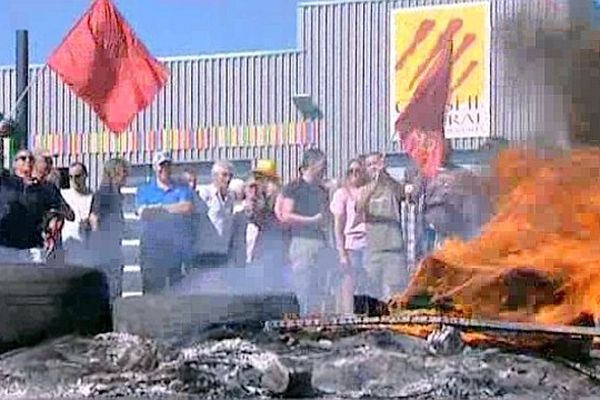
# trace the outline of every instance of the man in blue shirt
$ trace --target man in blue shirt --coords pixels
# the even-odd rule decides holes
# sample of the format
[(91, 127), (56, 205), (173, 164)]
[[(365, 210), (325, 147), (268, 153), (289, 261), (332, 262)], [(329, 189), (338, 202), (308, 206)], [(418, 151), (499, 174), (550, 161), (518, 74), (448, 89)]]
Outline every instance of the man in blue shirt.
[(193, 194), (187, 186), (176, 184), (171, 177), (172, 158), (168, 152), (159, 152), (154, 156), (153, 165), (156, 176), (151, 182), (141, 186), (137, 191), (136, 204), (142, 227), (140, 249), (140, 258), (144, 293), (158, 292), (176, 283), (182, 279), (182, 264), (185, 248), (184, 243), (189, 230), (188, 226), (191, 222), (191, 215), (193, 211), (192, 198)]

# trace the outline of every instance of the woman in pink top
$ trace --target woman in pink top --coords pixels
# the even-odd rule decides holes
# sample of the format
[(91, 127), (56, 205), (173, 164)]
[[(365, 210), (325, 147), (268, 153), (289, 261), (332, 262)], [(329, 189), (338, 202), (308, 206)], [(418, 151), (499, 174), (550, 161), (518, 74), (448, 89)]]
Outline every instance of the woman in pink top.
[(354, 313), (353, 297), (357, 288), (362, 280), (363, 256), (366, 245), (366, 229), (363, 215), (356, 213), (356, 204), (361, 186), (365, 184), (365, 170), (363, 161), (359, 158), (350, 161), (343, 185), (334, 194), (330, 205), (330, 209), (334, 217), (336, 244), (339, 256), (340, 266), (343, 278), (341, 284), (340, 303), (341, 313)]

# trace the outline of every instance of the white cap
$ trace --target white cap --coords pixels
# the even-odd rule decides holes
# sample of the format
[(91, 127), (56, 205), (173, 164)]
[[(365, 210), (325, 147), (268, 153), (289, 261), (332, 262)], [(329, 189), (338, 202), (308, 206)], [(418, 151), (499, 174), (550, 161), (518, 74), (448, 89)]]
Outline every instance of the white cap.
[(157, 152), (156, 152), (153, 158), (153, 165), (156, 166), (160, 165), (166, 162), (172, 162), (171, 154), (169, 152), (165, 151), (159, 151)]

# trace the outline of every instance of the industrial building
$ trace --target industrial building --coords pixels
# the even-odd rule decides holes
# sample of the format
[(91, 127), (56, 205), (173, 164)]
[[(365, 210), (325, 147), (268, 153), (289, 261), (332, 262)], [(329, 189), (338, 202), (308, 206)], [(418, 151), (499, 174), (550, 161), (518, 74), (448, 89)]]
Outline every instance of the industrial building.
[[(561, 121), (560, 96), (549, 96), (543, 70), (522, 70), (509, 50), (515, 23), (523, 19), (535, 26), (550, 21), (557, 27), (568, 25), (574, 13), (569, 0), (328, 0), (300, 3), (297, 13), (297, 48), (277, 51), (165, 58), (164, 62), (170, 74), (169, 81), (150, 107), (138, 115), (128, 131), (118, 136), (109, 133), (89, 107), (75, 96), (56, 75), (43, 65), (31, 66), (29, 75), (32, 82), (29, 98), (29, 145), (33, 148), (44, 148), (53, 154), (59, 167), (66, 167), (73, 161), (83, 161), (89, 168), (92, 188), (98, 185), (104, 160), (118, 156), (129, 160), (133, 166), (126, 198), (128, 219), (135, 220), (133, 198), (134, 186), (148, 179), (153, 151), (172, 150), (176, 163), (200, 169), (201, 181), (208, 181), (211, 160), (225, 158), (234, 162), (237, 175), (243, 177), (258, 159), (274, 158), (284, 179), (296, 177), (300, 156), (307, 146), (317, 146), (327, 152), (330, 176), (339, 176), (350, 158), (375, 150), (386, 151), (396, 173), (400, 174), (409, 163), (397, 141), (392, 140), (395, 104), (401, 105), (414, 88), (401, 68), (418, 70), (426, 60), (415, 34), (416, 47), (411, 49), (406, 40), (429, 23), (431, 41), (459, 18), (460, 24), (456, 47), (465, 46), (465, 66), (457, 62), (456, 79), (466, 78), (466, 96), (458, 88), (451, 101), (446, 136), (451, 138), (457, 162), (467, 166), (485, 162), (483, 149), (490, 139), (527, 140), (543, 134), (548, 124), (555, 128)], [(16, 97), (16, 73), (13, 67), (0, 68), (0, 111), (10, 111)], [(124, 243), (127, 261), (125, 272), (137, 273), (137, 224), (132, 223)], [(397, 59), (416, 55), (417, 59), (407, 63)]]
[[(543, 106), (544, 86), (534, 80), (524, 80), (519, 71), (507, 62), (504, 38), (519, 13), (525, 13), (530, 21), (551, 19), (567, 21), (570, 17), (567, 0), (342, 0), (307, 2), (298, 6), (298, 48), (278, 51), (164, 58), (170, 74), (168, 83), (150, 107), (138, 115), (127, 132), (118, 137), (108, 133), (95, 114), (66, 87), (54, 73), (42, 65), (31, 66), (29, 76), (32, 81), (29, 99), (29, 146), (47, 148), (55, 157), (59, 166), (65, 166), (79, 159), (89, 165), (93, 188), (97, 183), (103, 160), (120, 155), (136, 166), (147, 166), (155, 149), (172, 149), (177, 162), (196, 164), (205, 172), (205, 162), (219, 158), (234, 159), (242, 174), (259, 158), (275, 158), (284, 179), (295, 176), (303, 147), (316, 145), (328, 154), (331, 175), (339, 175), (348, 160), (359, 154), (375, 150), (384, 150), (401, 153), (396, 143), (391, 143), (391, 56), (396, 38), (392, 38), (392, 13), (398, 9), (451, 5), (460, 6), (454, 12), (460, 16), (464, 6), (483, 4), (488, 7), (489, 43), (484, 45), (486, 67), (485, 86), (489, 100), (489, 128), (472, 135), (465, 134), (452, 138), (455, 149), (476, 152), (491, 136), (520, 141), (534, 136), (552, 112)], [(15, 100), (16, 75), (13, 67), (0, 68), (0, 111), (8, 112)], [(135, 168), (138, 177), (145, 175), (145, 168)], [(392, 162), (402, 163), (403, 157), (391, 157)]]

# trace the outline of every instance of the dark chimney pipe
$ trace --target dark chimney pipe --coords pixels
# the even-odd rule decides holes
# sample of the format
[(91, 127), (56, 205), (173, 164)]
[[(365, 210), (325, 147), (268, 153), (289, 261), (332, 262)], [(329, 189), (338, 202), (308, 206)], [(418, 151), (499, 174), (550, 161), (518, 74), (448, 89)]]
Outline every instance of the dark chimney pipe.
[[(29, 79), (28, 34), (28, 30), (17, 30), (16, 35), (16, 98), (19, 99), (23, 92), (27, 90)], [(19, 148), (26, 148), (28, 144), (29, 126), (28, 122), (29, 112), (28, 108), (29, 102), (29, 96), (27, 92), (17, 106), (15, 114), (15, 119), (17, 131), (19, 136), (14, 138)]]

